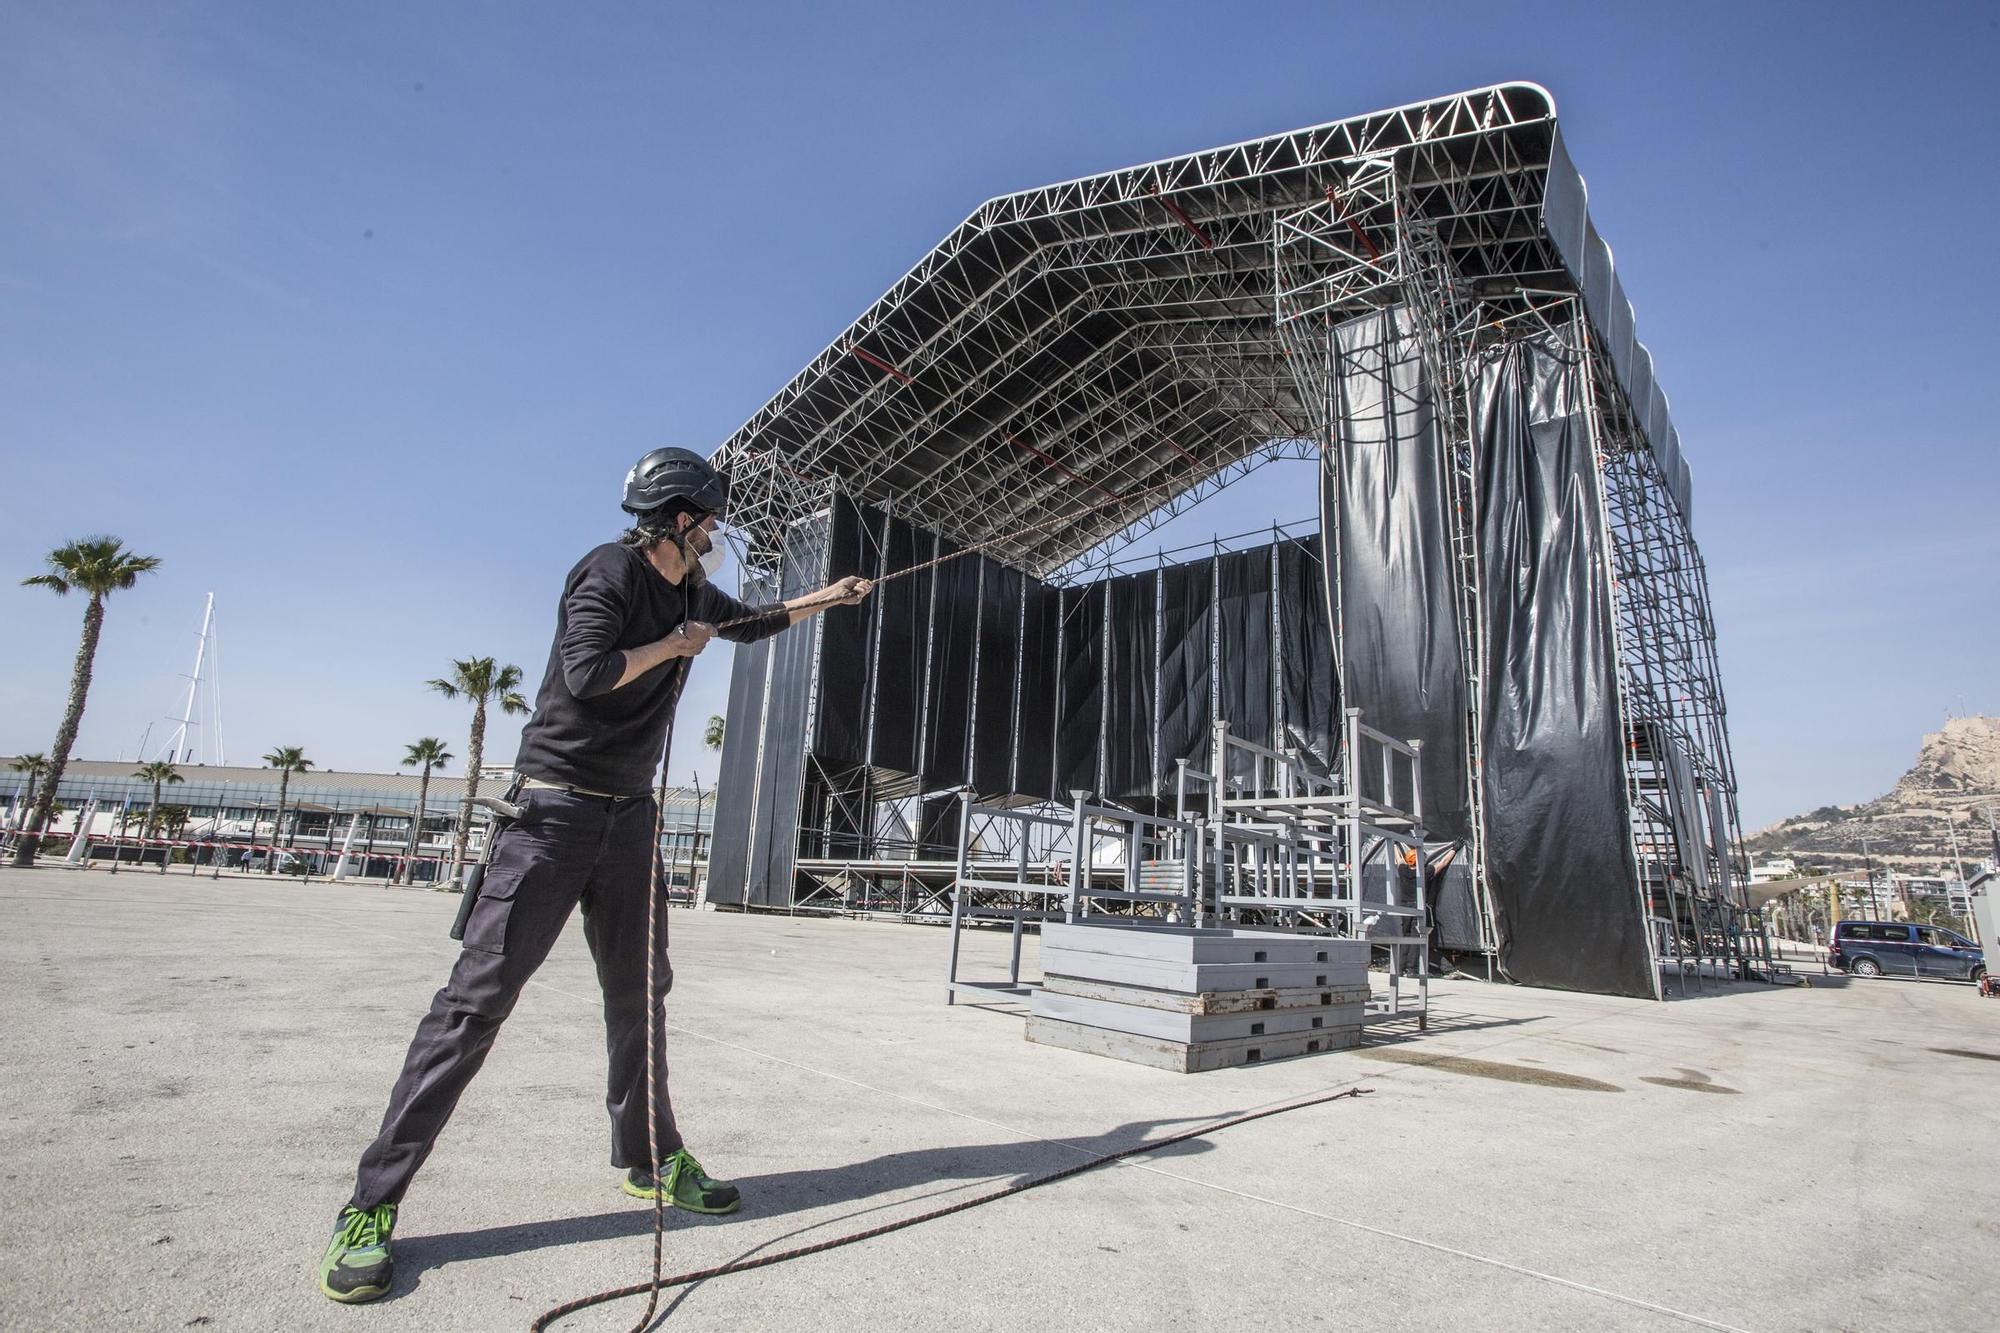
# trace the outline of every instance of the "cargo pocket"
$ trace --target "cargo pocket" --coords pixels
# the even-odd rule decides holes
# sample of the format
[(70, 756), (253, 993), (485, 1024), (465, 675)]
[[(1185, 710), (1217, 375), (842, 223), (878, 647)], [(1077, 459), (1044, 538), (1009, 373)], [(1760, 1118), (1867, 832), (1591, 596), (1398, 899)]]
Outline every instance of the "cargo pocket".
[(509, 920), (523, 873), (517, 867), (490, 867), (469, 917), (463, 940), (463, 948), (498, 955), (505, 955)]

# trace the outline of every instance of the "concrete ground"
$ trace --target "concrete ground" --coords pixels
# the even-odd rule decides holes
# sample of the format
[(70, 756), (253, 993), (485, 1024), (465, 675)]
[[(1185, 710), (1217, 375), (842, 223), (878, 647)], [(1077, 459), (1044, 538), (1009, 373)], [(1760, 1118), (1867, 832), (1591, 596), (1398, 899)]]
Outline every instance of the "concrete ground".
[[(1362, 1329), (1956, 1329), (2000, 1326), (2000, 1007), (1959, 984), (1894, 982), (1727, 989), (1664, 1005), (1454, 981), (1435, 987), (1438, 1029), (1422, 1039), (1213, 1074), (1180, 1076), (1025, 1043), (1017, 1010), (942, 1004), (943, 932), (893, 924), (675, 913), (672, 1090), (692, 1146), (748, 1200), (725, 1220), (669, 1214), (669, 1272), (829, 1238), (1237, 1111), (1357, 1085), (1371, 1094), (1242, 1126), (887, 1237), (671, 1295), (670, 1329)], [(396, 1293), (374, 1307), (338, 1308), (318, 1295), (311, 1273), (419, 1014), (448, 968), (454, 896), (323, 883), (44, 869), (0, 872), (1, 1067), (0, 1326), (10, 1329), (523, 1329), (548, 1306), (649, 1274), (651, 1211), (615, 1192), (600, 1098), (603, 1058), (590, 961), (574, 924), (524, 999), (402, 1212)], [(564, 1329), (629, 1328), (643, 1304), (627, 1300), (574, 1317)], [(998, 970), (1002, 938), (973, 944), (972, 968)]]

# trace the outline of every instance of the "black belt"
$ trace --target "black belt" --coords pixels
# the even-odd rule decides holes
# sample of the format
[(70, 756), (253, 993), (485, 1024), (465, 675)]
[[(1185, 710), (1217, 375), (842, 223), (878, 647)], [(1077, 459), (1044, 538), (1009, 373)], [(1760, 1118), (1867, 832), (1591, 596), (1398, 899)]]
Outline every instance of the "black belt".
[(647, 793), (624, 795), (602, 792), (574, 785), (547, 781), (528, 777), (521, 777), (520, 784), (523, 788), (558, 791), (571, 795), (614, 801), (623, 801), (643, 798)]

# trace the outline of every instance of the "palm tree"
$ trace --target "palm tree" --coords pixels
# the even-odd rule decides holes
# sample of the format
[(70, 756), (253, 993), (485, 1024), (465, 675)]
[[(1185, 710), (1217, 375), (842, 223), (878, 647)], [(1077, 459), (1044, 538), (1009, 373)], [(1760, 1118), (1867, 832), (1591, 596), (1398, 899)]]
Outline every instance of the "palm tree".
[(423, 770), (421, 780), (419, 797), (411, 829), (408, 858), (404, 866), (403, 883), (410, 883), (413, 876), (414, 862), (418, 854), (427, 804), (428, 786), (433, 769), (442, 767), (452, 759), (440, 739), (427, 737), (409, 746), (401, 765), (412, 767), (421, 766)]
[(147, 836), (151, 836), (157, 831), (160, 820), (160, 800), (162, 784), (181, 784), (184, 780), (171, 762), (157, 760), (142, 765), (131, 775), (152, 784), (152, 797), (146, 822)]
[(12, 771), (26, 774), (27, 780), (24, 793), (16, 808), (16, 824), (20, 827), (26, 826), (26, 812), (34, 805), (37, 780), (49, 769), (48, 761), (45, 755), (37, 753), (17, 756), (11, 763)]
[(711, 714), (704, 728), (703, 742), (707, 748), (718, 752), (722, 749), (726, 725), (725, 717)]
[(281, 785), (272, 833), (274, 850), (267, 860), (265, 870), (267, 874), (274, 874), (279, 857), (277, 848), (287, 796), (290, 776), (295, 772), (304, 772), (312, 767), (313, 763), (303, 755), (302, 747), (280, 747), (262, 757), (263, 762), (281, 772)]
[(517, 691), (523, 677), (518, 665), (498, 665), (493, 657), (453, 660), (451, 677), (427, 681), (428, 686), (448, 698), (467, 697), (473, 704), (473, 718), (470, 731), (464, 793), (456, 831), (449, 885), (456, 889), (468, 839), (472, 801), (478, 794), (488, 703), (495, 703), (504, 713), (517, 715), (529, 712), (529, 705)]
[(22, 579), (23, 586), (40, 586), (64, 596), (73, 589), (88, 593), (81, 639), (76, 653), (67, 704), (49, 759), (47, 779), (14, 853), (15, 867), (33, 866), (41, 830), (45, 828), (81, 722), (103, 622), (105, 598), (114, 591), (132, 588), (140, 574), (153, 571), (161, 564), (157, 557), (136, 555), (126, 550), (117, 538), (100, 535), (71, 542), (47, 553), (47, 572)]

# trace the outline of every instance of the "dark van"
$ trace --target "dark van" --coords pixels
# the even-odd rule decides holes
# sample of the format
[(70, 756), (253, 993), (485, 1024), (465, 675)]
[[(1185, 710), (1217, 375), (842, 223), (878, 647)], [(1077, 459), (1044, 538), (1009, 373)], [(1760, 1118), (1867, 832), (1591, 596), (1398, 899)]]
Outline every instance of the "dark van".
[(1896, 922), (1839, 921), (1827, 959), (1831, 967), (1859, 976), (1896, 975), (1978, 981), (1987, 973), (1981, 948), (1955, 932), (1941, 927)]

